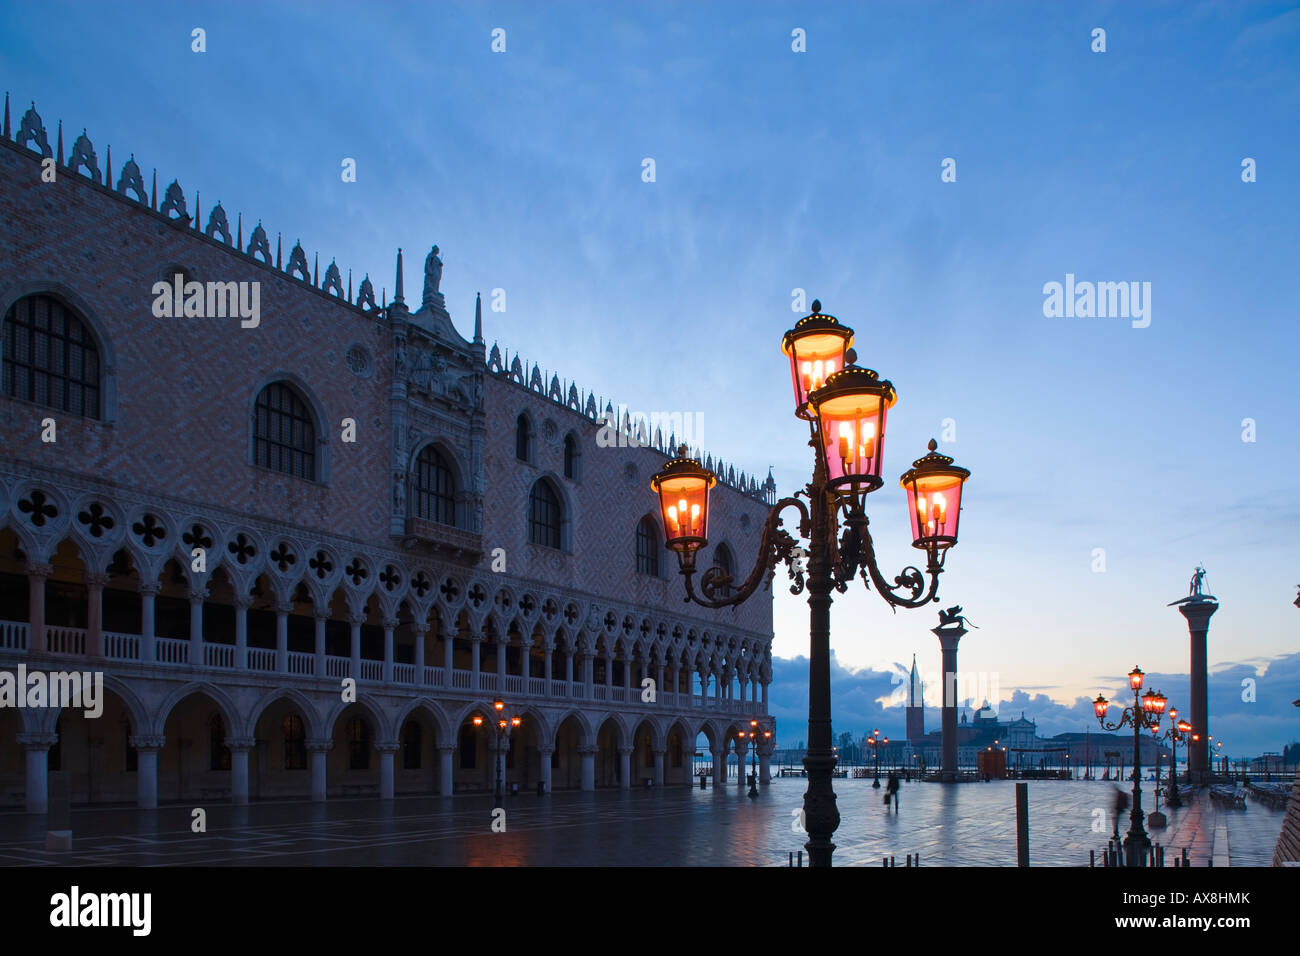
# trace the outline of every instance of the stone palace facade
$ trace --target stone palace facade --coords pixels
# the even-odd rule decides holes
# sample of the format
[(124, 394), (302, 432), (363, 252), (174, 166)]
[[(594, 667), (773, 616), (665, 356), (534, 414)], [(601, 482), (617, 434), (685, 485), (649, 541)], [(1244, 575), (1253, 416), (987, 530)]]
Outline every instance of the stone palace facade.
[[(0, 147), (0, 360), (0, 672), (101, 672), (106, 700), (95, 718), (77, 708), (0, 706), (0, 805), (45, 811), (49, 772), (65, 774), (73, 803), (249, 800), (492, 790), (497, 769), (525, 790), (688, 784), (698, 736), (705, 735), (718, 782), (750, 719), (767, 717), (772, 629), (771, 597), (715, 612), (685, 604), (674, 557), (666, 551), (649, 480), (679, 439), (629, 419), (568, 383), (485, 345), (478, 302), (472, 340), (457, 333), (439, 290), (443, 266), (436, 247), (425, 259), (421, 300), (407, 305), (400, 249), (392, 301), (329, 264), (323, 279), (297, 243), (284, 263), (282, 241), (215, 206), (207, 214), (173, 181), (160, 200), (133, 157), (116, 171), (82, 132), (65, 160), (62, 126), (52, 136), (33, 107), (12, 127), (7, 96)], [(748, 573), (774, 487), (709, 459), (718, 473), (706, 561)], [(494, 728), (494, 699), (522, 721), (501, 744)]]

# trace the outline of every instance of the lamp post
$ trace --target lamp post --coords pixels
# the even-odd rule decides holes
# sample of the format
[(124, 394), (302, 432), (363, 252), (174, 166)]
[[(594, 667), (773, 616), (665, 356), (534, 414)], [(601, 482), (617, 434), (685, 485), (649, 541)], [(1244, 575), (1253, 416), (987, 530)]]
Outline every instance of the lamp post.
[(1125, 707), (1119, 720), (1113, 724), (1107, 724), (1105, 718), (1110, 704), (1100, 693), (1094, 702), (1095, 714), (1103, 729), (1115, 731), (1131, 723), (1134, 730), (1133, 753), (1134, 761), (1132, 803), (1130, 814), (1130, 827), (1124, 841), (1126, 853), (1126, 865), (1133, 867), (1146, 865), (1145, 855), (1151, 843), (1143, 825), (1143, 813), (1141, 807), (1140, 752), (1140, 731), (1144, 729), (1157, 729), (1168, 699), (1152, 689), (1141, 695), (1144, 673), (1137, 666), (1127, 675), (1135, 700), (1133, 707)]
[(760, 740), (766, 742), (771, 740), (772, 732), (770, 728), (760, 728), (758, 720), (751, 718), (749, 731), (740, 731), (737, 736), (741, 739), (748, 739), (750, 744), (751, 762), (751, 770), (749, 790), (747, 794), (748, 798), (756, 798), (759, 794), (757, 787), (758, 774), (756, 760), (757, 750)]
[[(1189, 736), (1192, 728), (1187, 721), (1178, 719), (1178, 712), (1176, 708), (1170, 708), (1170, 714), (1171, 728), (1164, 734), (1171, 740), (1171, 766), (1170, 779), (1167, 798), (1167, 808), (1178, 808), (1182, 806), (1177, 779), (1177, 743)], [(1159, 777), (1159, 768), (1157, 764), (1157, 777)]]
[(882, 742), (879, 729), (874, 729), (872, 734), (866, 738), (868, 744), (873, 750), (874, 772), (873, 789), (877, 789), (880, 787), (879, 778), (879, 748)]
[[(495, 726), (497, 745), (497, 753), (494, 759), (495, 769), (495, 782), (494, 791), (497, 804), (501, 804), (503, 797), (502, 762), (504, 761), (504, 746), (509, 737), (510, 729), (519, 727), (522, 719), (518, 716), (507, 716), (505, 712), (505, 704), (502, 700), (498, 699), (492, 704), (497, 715)], [(474, 714), (473, 721), (476, 728), (483, 726), (485, 719), (482, 714)]]
[[(790, 361), (796, 416), (808, 422), (815, 458), (811, 482), (802, 490), (777, 502), (767, 516), (754, 567), (744, 583), (733, 589), (731, 574), (717, 566), (702, 573), (698, 595), (694, 586), (697, 552), (707, 544), (708, 493), (718, 479), (696, 460), (688, 458), (685, 446), (652, 478), (651, 487), (659, 496), (666, 547), (676, 553), (688, 601), (707, 608), (735, 607), (769, 584), (777, 563), (786, 563), (794, 595), (807, 590), (810, 609), (809, 742), (803, 762), (809, 780), (803, 803), (810, 866), (830, 866), (835, 846), (831, 839), (840, 821), (832, 781), (836, 764), (831, 737), (829, 645), (831, 590), (843, 593), (857, 576), (893, 607), (919, 608), (937, 600), (937, 585), (948, 550), (956, 544), (963, 486), (971, 473), (936, 451), (936, 442), (899, 481), (907, 493), (914, 547), (926, 553), (925, 573), (910, 565), (889, 583), (879, 569), (865, 507), (867, 495), (883, 486), (881, 471), (887, 412), (898, 399), (892, 384), (873, 371), (856, 365), (852, 330), (822, 312), (820, 302), (813, 301), (812, 311), (783, 336), (782, 347)], [(782, 512), (797, 510), (799, 538), (809, 542), (807, 569), (796, 538), (782, 527)]]

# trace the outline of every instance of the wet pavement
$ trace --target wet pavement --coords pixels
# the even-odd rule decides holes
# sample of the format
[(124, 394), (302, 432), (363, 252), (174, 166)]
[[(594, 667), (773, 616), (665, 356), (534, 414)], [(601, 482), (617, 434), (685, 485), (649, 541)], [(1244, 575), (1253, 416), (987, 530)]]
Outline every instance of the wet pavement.
[[(73, 850), (48, 853), (44, 848), (44, 818), (15, 813), (0, 815), (0, 865), (475, 866), (483, 865), (632, 866), (785, 866), (807, 837), (796, 831), (806, 780), (775, 779), (754, 801), (734, 781), (724, 791), (672, 788), (656, 791), (560, 792), (544, 798), (520, 795), (503, 800), (505, 832), (493, 832), (493, 799), (489, 796), (400, 798), (390, 803), (370, 799), (207, 807), (207, 833), (191, 832), (191, 806), (174, 806), (148, 812), (127, 808), (76, 809), (72, 812)], [(878, 865), (891, 853), (901, 867), (907, 854), (919, 854), (922, 866), (1014, 866), (1016, 861), (1015, 789), (1011, 781), (949, 785), (913, 782), (902, 785), (899, 813), (887, 812), (870, 780), (835, 780), (841, 823), (836, 835), (835, 865)], [(1089, 849), (1102, 849), (1111, 831), (1114, 784), (1097, 781), (1030, 781), (1030, 864), (1087, 866)], [(1154, 836), (1169, 847), (1168, 864), (1179, 847), (1188, 846), (1195, 865), (1269, 865), (1284, 813), (1250, 801), (1245, 811), (1218, 808), (1204, 794), (1169, 815), (1170, 827)], [(1153, 801), (1148, 789), (1142, 805), (1149, 812)], [(1126, 812), (1120, 822), (1121, 835), (1129, 826)]]

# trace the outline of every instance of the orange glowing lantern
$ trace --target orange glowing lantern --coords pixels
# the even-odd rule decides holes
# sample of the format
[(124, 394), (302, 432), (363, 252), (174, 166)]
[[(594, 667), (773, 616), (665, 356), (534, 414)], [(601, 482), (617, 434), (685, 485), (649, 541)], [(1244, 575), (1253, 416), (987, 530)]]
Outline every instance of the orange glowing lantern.
[(829, 375), (825, 384), (809, 396), (809, 404), (818, 419), (821, 453), (827, 469), (828, 487), (855, 507), (863, 507), (866, 494), (882, 486), (880, 475), (888, 409), (898, 400), (891, 382), (879, 379), (875, 371), (854, 365)]
[(853, 330), (840, 324), (834, 316), (822, 314), (820, 301), (814, 300), (811, 314), (803, 318), (782, 339), (782, 349), (790, 358), (797, 416), (808, 417), (807, 408), (810, 394), (824, 384), (832, 374), (842, 369), (853, 360), (846, 355), (853, 340)]
[(667, 462), (662, 470), (652, 477), (651, 487), (660, 497), (661, 517), (665, 531), (665, 546), (681, 555), (691, 555), (707, 543), (707, 525), (709, 502), (709, 491), (717, 482), (717, 475), (700, 465), (699, 461), (686, 457), (686, 445), (678, 449), (678, 457)]
[(1144, 672), (1137, 665), (1128, 675), (1131, 689), (1137, 691), (1141, 689), (1143, 685)]
[(913, 467), (901, 477), (900, 482), (907, 493), (914, 547), (931, 551), (946, 549), (956, 544), (963, 486), (970, 475), (969, 470), (953, 464), (953, 458), (937, 453), (937, 442), (932, 438), (928, 444), (928, 454), (913, 462)]
[(1099, 721), (1103, 720), (1109, 708), (1109, 703), (1103, 695), (1099, 694), (1093, 703), (1096, 715)]

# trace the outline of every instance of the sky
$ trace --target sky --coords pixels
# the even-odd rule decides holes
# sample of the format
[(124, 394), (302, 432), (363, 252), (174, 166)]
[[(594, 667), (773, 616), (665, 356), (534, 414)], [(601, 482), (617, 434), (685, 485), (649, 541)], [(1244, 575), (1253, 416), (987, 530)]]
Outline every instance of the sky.
[[(111, 143), (117, 168), (133, 151), (142, 168), (245, 217), (391, 292), (395, 251), (441, 247), (447, 308), (468, 335), (475, 292), (485, 294), (485, 336), (618, 405), (702, 416), (704, 448), (792, 493), (812, 472), (805, 425), (794, 418), (781, 337), (814, 298), (856, 332), (858, 358), (898, 388), (887, 431), (885, 482), (868, 506), (886, 578), (924, 557), (910, 547), (900, 475), (931, 439), (973, 473), (939, 595), (980, 627), (963, 638), (958, 667), (997, 686), (998, 703), (1060, 730), (1081, 730), (1092, 719), (1079, 699), (1117, 692), (1135, 662), (1183, 709), (1188, 659), (1187, 625), (1174, 608), (1198, 562), (1221, 606), (1210, 627), (1211, 719), (1224, 721), (1225, 754), (1252, 755), (1300, 738), (1296, 531), (1300, 435), (1296, 396), (1300, 147), (1300, 10), (1290, 3), (888, 3), (256, 4), (0, 3), (0, 72), (16, 122), (32, 99), (51, 130), (63, 119), (67, 147), (84, 125), (101, 156)], [(858, 585), (833, 607), (837, 731), (902, 726), (889, 681), (917, 655), (921, 669), (938, 670), (931, 610), (896, 612)], [(785, 743), (806, 737), (807, 606), (777, 584), (774, 611), (778, 735)], [(1045, 314), (1045, 285), (1075, 282), (1136, 282), (1149, 295), (1146, 319)], [(339, 174), (350, 157), (357, 181)]]

